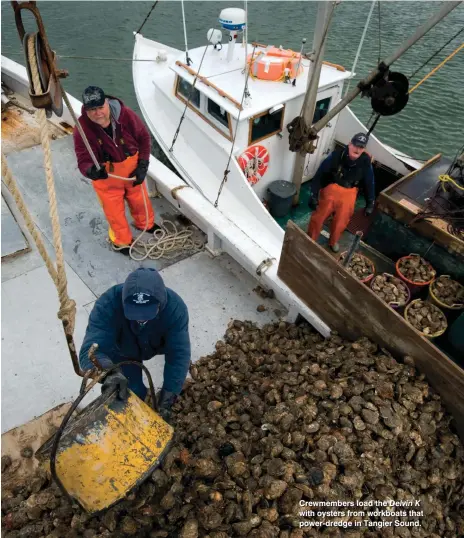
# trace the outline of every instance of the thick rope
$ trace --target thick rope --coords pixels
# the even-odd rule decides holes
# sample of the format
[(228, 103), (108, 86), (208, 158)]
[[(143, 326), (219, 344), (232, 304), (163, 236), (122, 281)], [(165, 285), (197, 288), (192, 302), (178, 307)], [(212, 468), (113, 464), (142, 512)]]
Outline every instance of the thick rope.
[(58, 278), (56, 270), (43, 242), (41, 235), (39, 234), (15, 180), (8, 165), (6, 158), (2, 151), (1, 158), (1, 169), (5, 184), (13, 196), (15, 202), (25, 222), (26, 226), (32, 237), (55, 285), (58, 285)]
[[(75, 323), (76, 307), (75, 301), (69, 298), (67, 291), (67, 281), (61, 237), (61, 231), (57, 206), (56, 196), (52, 166), (52, 159), (50, 143), (49, 128), (47, 119), (45, 109), (37, 109), (37, 115), (39, 120), (41, 144), (44, 152), (44, 165), (49, 202), (50, 215), (52, 226), (53, 243), (56, 255), (56, 267), (57, 279), (55, 283), (57, 288), (60, 304), (60, 309), (58, 313), (58, 318), (62, 321), (68, 341), (68, 345), (70, 344), (69, 339), (73, 337)], [(32, 34), (27, 41), (27, 52), (32, 74), (32, 81), (35, 95), (43, 94), (42, 92), (35, 52), (35, 38)]]

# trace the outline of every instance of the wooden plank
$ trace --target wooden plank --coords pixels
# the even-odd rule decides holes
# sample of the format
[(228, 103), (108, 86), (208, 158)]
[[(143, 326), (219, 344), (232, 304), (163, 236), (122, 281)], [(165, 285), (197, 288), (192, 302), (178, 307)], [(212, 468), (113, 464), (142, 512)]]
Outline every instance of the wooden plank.
[(354, 339), (365, 336), (388, 350), (400, 360), (407, 355), (413, 357), (419, 370), (427, 376), (428, 381), (441, 396), (444, 404), (453, 416), (462, 439), (464, 440), (464, 371), (405, 321), (403, 317), (387, 306), (366, 286), (353, 277), (328, 253), (308, 237), (296, 224), (288, 221), (278, 272), (279, 278), (326, 323), (344, 337)]

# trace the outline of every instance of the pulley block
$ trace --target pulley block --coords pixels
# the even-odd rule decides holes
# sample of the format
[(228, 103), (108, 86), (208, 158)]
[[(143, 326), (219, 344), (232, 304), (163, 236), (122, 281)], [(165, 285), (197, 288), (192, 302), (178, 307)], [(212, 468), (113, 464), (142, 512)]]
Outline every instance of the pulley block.
[[(45, 109), (47, 113), (47, 117), (51, 117), (52, 111), (60, 118), (63, 113), (63, 101), (62, 97), (61, 86), (53, 72), (53, 65), (51, 69), (46, 58), (44, 51), (42, 40), (38, 32), (33, 34), (25, 34), (23, 41), (28, 77), (31, 82), (29, 94), (32, 103), (35, 108), (41, 108)], [(34, 52), (38, 68), (41, 88), (42, 93), (36, 95), (33, 90), (32, 77), (32, 70), (29, 59), (28, 48), (29, 39), (34, 40)], [(54, 52), (52, 57), (55, 58)]]
[[(58, 117), (62, 116), (63, 110), (62, 90), (58, 79), (68, 76), (67, 72), (56, 67), (56, 56), (54, 51), (50, 48), (41, 16), (35, 1), (23, 2), (12, 1), (11, 3), (15, 14), (15, 20), (19, 36), (24, 48), (26, 60), (26, 66), (30, 83), (29, 96), (34, 107), (45, 109), (49, 118), (53, 111)], [(29, 59), (28, 48), (29, 39), (33, 40), (33, 46), (38, 68), (41, 88), (41, 94), (36, 94), (33, 88), (31, 67)], [(26, 33), (22, 18), (22, 12), (25, 10), (31, 12), (35, 18), (37, 24), (38, 32), (34, 33)]]
[(370, 91), (371, 100), (371, 104), (374, 111), (383, 116), (389, 116), (399, 113), (406, 105), (409, 98), (408, 89), (409, 91), (409, 83), (407, 78), (402, 73), (387, 71), (382, 78), (375, 82)]

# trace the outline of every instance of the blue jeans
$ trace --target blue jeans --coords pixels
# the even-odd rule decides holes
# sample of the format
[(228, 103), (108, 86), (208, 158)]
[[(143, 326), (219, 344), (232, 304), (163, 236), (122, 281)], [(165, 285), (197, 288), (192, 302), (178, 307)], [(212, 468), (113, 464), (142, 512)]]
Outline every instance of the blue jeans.
[[(143, 384), (143, 370), (139, 366), (130, 364), (132, 365), (125, 365), (121, 366), (121, 370), (123, 374), (128, 380), (128, 388), (135, 394), (143, 401), (144, 401), (148, 391), (147, 387)], [(112, 359), (115, 365), (121, 362), (128, 360), (127, 358), (120, 357)]]

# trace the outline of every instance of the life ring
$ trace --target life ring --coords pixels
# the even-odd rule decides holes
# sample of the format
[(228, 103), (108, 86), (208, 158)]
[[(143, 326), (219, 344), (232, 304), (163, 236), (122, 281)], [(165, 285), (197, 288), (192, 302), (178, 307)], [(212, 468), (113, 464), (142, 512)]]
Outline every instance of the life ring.
[(255, 145), (248, 148), (239, 156), (238, 161), (239, 165), (248, 181), (251, 185), (255, 185), (262, 177), (266, 172), (268, 168), (270, 157), (267, 148), (261, 145)]

